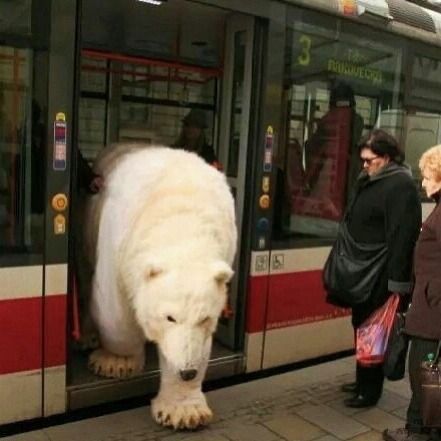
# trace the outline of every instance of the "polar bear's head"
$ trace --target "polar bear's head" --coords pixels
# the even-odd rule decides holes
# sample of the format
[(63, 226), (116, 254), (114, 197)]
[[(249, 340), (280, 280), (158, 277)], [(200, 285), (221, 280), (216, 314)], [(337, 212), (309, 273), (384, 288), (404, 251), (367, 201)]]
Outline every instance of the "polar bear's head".
[(133, 295), (133, 305), (138, 323), (142, 328), (147, 339), (157, 343), (160, 353), (165, 359), (169, 368), (184, 381), (191, 380), (196, 377), (199, 371), (204, 371), (209, 355), (211, 347), (212, 335), (216, 328), (218, 320), (226, 301), (227, 283), (232, 278), (233, 272), (229, 265), (221, 260), (216, 262), (192, 263), (170, 267), (165, 264), (157, 263), (148, 266), (141, 284)]

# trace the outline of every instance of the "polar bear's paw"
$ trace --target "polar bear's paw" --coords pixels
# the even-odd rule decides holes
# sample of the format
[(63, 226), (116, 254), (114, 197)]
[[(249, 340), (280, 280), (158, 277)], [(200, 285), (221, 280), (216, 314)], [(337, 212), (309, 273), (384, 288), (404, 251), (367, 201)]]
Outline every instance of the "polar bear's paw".
[(118, 356), (102, 348), (94, 351), (90, 354), (88, 364), (89, 369), (97, 375), (99, 375), (111, 378), (129, 378), (141, 372), (143, 368), (144, 362), (143, 357), (131, 356)]
[(199, 427), (208, 425), (213, 418), (213, 414), (206, 402), (204, 395), (201, 392), (201, 400), (192, 400), (188, 402), (183, 401), (169, 402), (158, 397), (152, 400), (151, 408), (152, 416), (158, 424), (176, 429), (195, 429)]

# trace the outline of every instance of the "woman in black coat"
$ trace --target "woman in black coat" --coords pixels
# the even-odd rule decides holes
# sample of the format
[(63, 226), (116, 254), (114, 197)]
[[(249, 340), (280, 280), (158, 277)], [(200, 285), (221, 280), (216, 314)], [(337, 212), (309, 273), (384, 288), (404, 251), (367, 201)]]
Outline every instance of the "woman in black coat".
[[(411, 344), (409, 356), (409, 373), (412, 395), (407, 414), (407, 423), (405, 429), (389, 430), (384, 431), (384, 439), (388, 441), (409, 441), (429, 439), (435, 439), (434, 434), (429, 438), (428, 430), (423, 425), (421, 414), (421, 384), (419, 374), (420, 365), (429, 353), (435, 353), (441, 336), (441, 208), (440, 200), (441, 188), (441, 144), (425, 151), (420, 160), (420, 167), (423, 179), (422, 184), (428, 196), (434, 199), (436, 203), (435, 207), (424, 223), (415, 249), (414, 260), (415, 284), (412, 296), (412, 302), (406, 317), (406, 333), (411, 336)], [(437, 439), (441, 439), (439, 432)]]
[[(387, 251), (386, 261), (380, 270), (368, 297), (364, 299), (360, 303), (352, 304), (352, 323), (355, 331), (373, 312), (384, 304), (391, 294), (399, 293), (404, 304), (411, 289), (411, 277), (412, 255), (421, 224), (421, 206), (417, 189), (413, 181), (410, 170), (403, 164), (404, 156), (394, 138), (383, 130), (376, 129), (360, 141), (359, 149), (363, 170), (356, 182), (353, 197), (345, 217), (345, 221), (349, 234), (358, 244), (385, 244)], [(356, 382), (343, 385), (343, 391), (354, 393), (354, 396), (345, 400), (345, 406), (359, 408), (375, 405), (381, 396), (384, 377), (381, 364), (367, 367), (356, 364)]]

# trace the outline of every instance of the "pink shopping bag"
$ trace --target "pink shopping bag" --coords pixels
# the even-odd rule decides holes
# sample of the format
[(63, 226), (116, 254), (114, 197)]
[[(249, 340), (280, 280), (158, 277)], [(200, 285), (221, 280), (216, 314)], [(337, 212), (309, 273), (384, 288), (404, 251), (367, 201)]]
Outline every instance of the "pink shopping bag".
[(383, 363), (388, 340), (392, 327), (395, 315), (399, 302), (399, 294), (392, 294), (383, 306), (376, 310), (357, 328), (356, 335), (356, 359), (359, 364), (367, 366)]

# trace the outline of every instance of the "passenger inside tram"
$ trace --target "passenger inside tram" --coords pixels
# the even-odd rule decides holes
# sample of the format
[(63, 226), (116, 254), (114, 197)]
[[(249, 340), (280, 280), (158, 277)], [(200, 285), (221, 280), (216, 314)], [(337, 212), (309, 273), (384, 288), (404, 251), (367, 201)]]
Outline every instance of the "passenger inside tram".
[(344, 210), (347, 194), (361, 169), (358, 159), (356, 147), (364, 126), (363, 117), (356, 112), (354, 93), (352, 88), (345, 82), (336, 82), (331, 89), (329, 100), (329, 110), (314, 124), (314, 118), (310, 118), (309, 125), (314, 132), (305, 143), (303, 152), (298, 142), (290, 146), (287, 161), (287, 172), (288, 192), (290, 196), (291, 216), (291, 222), (295, 232), (326, 237), (334, 237)]
[(84, 157), (80, 150), (78, 150), (77, 169), (78, 167), (78, 181), (79, 187), (83, 189), (88, 193), (98, 193), (104, 185), (104, 181), (102, 177), (94, 172), (92, 168)]
[(187, 114), (182, 121), (183, 124), (181, 132), (174, 146), (180, 148), (196, 153), (202, 157), (207, 163), (215, 165), (217, 162), (217, 158), (213, 148), (207, 141), (205, 130), (208, 126), (205, 112), (197, 109), (191, 109)]

